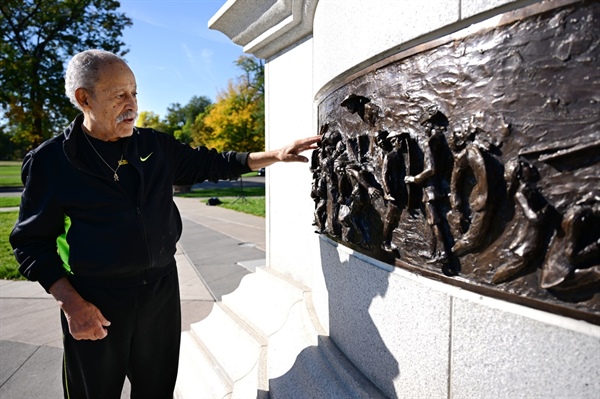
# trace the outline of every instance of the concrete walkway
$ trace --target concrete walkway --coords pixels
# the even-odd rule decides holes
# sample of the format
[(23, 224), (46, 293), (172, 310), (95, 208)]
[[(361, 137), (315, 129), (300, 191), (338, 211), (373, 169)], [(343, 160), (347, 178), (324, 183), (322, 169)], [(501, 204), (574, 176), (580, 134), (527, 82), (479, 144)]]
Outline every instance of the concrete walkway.
[[(198, 199), (186, 198), (174, 198), (184, 221), (184, 232), (179, 244), (176, 256), (179, 274), (182, 306), (182, 331), (189, 330), (189, 325), (205, 318), (210, 312), (215, 301), (237, 288), (241, 279), (256, 267), (264, 265), (265, 253), (265, 219), (203, 204)], [(61, 384), (62, 338), (58, 308), (54, 300), (35, 282), (0, 280), (0, 399), (38, 398), (51, 399), (63, 397)], [(129, 387), (127, 382), (121, 398), (129, 398)]]

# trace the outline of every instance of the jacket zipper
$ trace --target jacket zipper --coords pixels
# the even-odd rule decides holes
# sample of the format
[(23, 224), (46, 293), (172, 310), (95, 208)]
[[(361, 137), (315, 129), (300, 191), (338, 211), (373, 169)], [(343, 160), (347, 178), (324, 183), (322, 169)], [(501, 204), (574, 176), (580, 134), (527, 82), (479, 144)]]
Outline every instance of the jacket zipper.
[(141, 209), (141, 198), (144, 187), (144, 176), (142, 171), (136, 164), (134, 167), (139, 175), (140, 181), (136, 203), (136, 209), (142, 228), (144, 236), (144, 239), (148, 256), (148, 261), (145, 266), (142, 281), (143, 285), (147, 284), (147, 277), (148, 271), (151, 267), (153, 263), (152, 251), (150, 246), (150, 242), (146, 225), (144, 220), (144, 216)]
[(144, 269), (144, 274), (142, 284), (147, 284), (146, 278), (148, 269), (149, 269), (153, 262), (151, 249), (150, 247), (147, 229), (145, 224), (143, 215), (141, 210), (139, 206), (137, 206), (136, 209), (138, 217), (142, 226), (142, 229), (144, 233), (144, 240), (146, 245), (146, 249), (148, 254), (148, 262)]

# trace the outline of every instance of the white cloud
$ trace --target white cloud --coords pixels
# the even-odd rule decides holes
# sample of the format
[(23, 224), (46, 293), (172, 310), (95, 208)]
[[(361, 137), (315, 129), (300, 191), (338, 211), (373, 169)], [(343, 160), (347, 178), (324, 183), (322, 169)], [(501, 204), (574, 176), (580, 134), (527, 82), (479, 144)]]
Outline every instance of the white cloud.
[(203, 62), (207, 69), (212, 68), (213, 64), (213, 58), (214, 54), (212, 50), (205, 48), (203, 49), (202, 50), (201, 55)]
[(190, 48), (187, 44), (183, 43), (182, 42), (181, 46), (187, 60), (195, 72), (201, 75), (209, 75), (204, 77), (208, 79), (214, 79), (214, 53), (211, 49), (207, 48), (203, 48), (198, 52), (196, 52)]

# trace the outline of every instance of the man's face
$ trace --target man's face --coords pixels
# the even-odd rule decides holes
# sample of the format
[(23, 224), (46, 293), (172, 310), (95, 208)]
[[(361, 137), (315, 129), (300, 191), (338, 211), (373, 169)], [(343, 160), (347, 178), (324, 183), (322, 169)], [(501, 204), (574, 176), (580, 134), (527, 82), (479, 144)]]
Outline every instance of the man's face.
[(100, 78), (92, 91), (88, 92), (87, 104), (83, 106), (85, 117), (85, 125), (92, 133), (96, 137), (106, 141), (112, 141), (132, 135), (135, 121), (137, 117), (137, 87), (134, 74), (124, 62), (113, 62), (104, 65), (100, 71)]

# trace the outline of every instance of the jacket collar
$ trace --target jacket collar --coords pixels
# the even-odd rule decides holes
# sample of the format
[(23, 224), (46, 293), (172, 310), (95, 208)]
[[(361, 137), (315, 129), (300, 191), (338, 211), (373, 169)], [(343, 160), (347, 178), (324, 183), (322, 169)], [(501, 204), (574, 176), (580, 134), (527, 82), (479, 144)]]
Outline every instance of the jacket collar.
[[(79, 158), (80, 154), (86, 154), (86, 151), (80, 152), (79, 150), (82, 145), (88, 145), (84, 140), (82, 126), (84, 119), (84, 114), (80, 113), (63, 132), (64, 137), (63, 150), (68, 160), (72, 163), (82, 167), (83, 165)], [(136, 136), (140, 134), (139, 130), (135, 126), (134, 129), (133, 134), (129, 143), (126, 148), (126, 153), (125, 155), (127, 159), (137, 159), (137, 153)]]
[(82, 126), (84, 118), (84, 114), (79, 114), (70, 124), (64, 131), (63, 134), (64, 136), (63, 149), (66, 156), (71, 162), (79, 164), (81, 163), (78, 160), (78, 142), (83, 136)]

